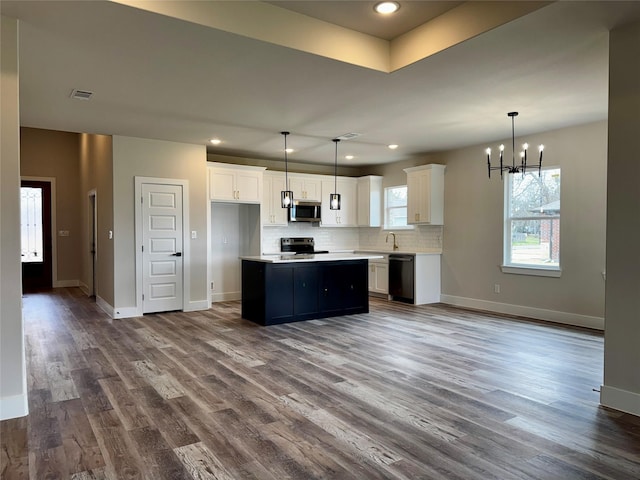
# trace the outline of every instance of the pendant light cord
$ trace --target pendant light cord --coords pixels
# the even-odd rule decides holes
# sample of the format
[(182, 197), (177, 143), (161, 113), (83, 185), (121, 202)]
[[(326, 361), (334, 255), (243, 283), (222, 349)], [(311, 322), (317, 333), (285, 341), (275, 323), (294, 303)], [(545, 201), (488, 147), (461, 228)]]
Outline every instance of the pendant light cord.
[(335, 155), (334, 174), (334, 193), (337, 193), (337, 164), (338, 146), (338, 142), (341, 140), (336, 138), (337, 139), (333, 139), (333, 140), (335, 144)]
[(288, 174), (288, 162), (287, 141), (287, 134), (288, 136), (290, 132), (284, 131), (280, 133), (284, 136), (284, 147), (285, 169), (285, 190), (289, 191)]
[(515, 126), (514, 128), (515, 115), (511, 115), (512, 125), (512, 166), (515, 171)]

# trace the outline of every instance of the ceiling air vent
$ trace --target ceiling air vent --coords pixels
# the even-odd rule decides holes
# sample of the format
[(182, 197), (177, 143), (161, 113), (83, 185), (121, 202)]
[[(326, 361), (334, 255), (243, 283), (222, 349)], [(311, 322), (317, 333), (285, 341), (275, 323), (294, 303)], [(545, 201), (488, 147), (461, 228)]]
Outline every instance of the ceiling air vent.
[(334, 138), (336, 138), (340, 140), (348, 140), (353, 139), (362, 135), (358, 133), (346, 133), (344, 134)]
[(77, 89), (73, 89), (71, 93), (70, 98), (81, 100), (88, 100), (92, 97), (93, 93), (89, 91)]

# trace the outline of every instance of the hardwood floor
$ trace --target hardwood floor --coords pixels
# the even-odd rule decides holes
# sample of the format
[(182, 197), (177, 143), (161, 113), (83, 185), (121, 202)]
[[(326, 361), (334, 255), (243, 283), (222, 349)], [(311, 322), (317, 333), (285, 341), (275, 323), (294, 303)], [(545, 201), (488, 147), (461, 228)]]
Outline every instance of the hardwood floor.
[(1, 422), (1, 479), (266, 479), (640, 479), (640, 418), (598, 407), (598, 388), (602, 381), (603, 339), (600, 333), (438, 306), (418, 307), (371, 299), (371, 313), (266, 327), (240, 319), (239, 302), (220, 303), (205, 312), (159, 314), (124, 320), (111, 320), (77, 289), (60, 289), (24, 296), (24, 310), (30, 416)]

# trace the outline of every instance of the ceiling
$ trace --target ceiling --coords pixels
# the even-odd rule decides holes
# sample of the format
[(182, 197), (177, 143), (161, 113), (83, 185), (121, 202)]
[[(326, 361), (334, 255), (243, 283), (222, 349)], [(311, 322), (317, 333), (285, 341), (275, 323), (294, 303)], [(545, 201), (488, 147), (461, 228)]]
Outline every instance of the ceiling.
[[(372, 1), (213, 2), (74, 1), (70, 2), (0, 1), (1, 14), (20, 19), (20, 105), (22, 126), (59, 130), (139, 137), (208, 145), (208, 152), (252, 158), (281, 159), (283, 141), (279, 131), (289, 130), (288, 145), (295, 150), (288, 159), (300, 163), (333, 164), (334, 146), (330, 139), (349, 132), (361, 135), (339, 144), (341, 165), (365, 166), (404, 160), (454, 148), (491, 143), (510, 137), (509, 111), (519, 111), (515, 134), (524, 135), (607, 119), (608, 32), (611, 28), (640, 18), (640, 2), (576, 2), (536, 3), (530, 12), (506, 14), (530, 2), (403, 2), (398, 19), (381, 19), (371, 14)], [(69, 95), (74, 88), (95, 92), (90, 101), (72, 99)], [(478, 9), (498, 5), (499, 12), (483, 17)], [(214, 136), (223, 142), (215, 147), (207, 143)], [(386, 148), (391, 142), (400, 146), (395, 151)], [(551, 158), (554, 146), (548, 145), (547, 156)], [(345, 154), (355, 155), (352, 160), (341, 159)], [(504, 15), (494, 22), (489, 16)]]

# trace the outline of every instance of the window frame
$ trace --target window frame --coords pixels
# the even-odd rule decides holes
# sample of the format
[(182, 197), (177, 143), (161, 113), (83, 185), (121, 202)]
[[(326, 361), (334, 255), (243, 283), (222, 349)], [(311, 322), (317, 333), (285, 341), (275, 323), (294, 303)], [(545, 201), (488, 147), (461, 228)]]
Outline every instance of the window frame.
[(407, 192), (407, 201), (404, 206), (405, 209), (408, 213), (408, 188), (406, 184), (402, 185), (396, 185), (388, 186), (383, 188), (383, 224), (382, 229), (383, 231), (400, 230), (410, 230), (414, 229), (414, 226), (409, 224), (401, 225), (389, 225), (387, 221), (389, 217), (388, 214), (389, 208), (403, 208), (398, 206), (392, 207), (388, 207), (387, 202), (387, 194), (389, 190), (393, 189), (404, 188)]
[[(511, 199), (510, 192), (511, 192), (513, 175), (521, 175), (517, 173), (515, 174), (509, 174), (504, 184), (503, 238), (503, 255), (501, 269), (502, 273), (550, 277), (560, 277), (562, 272), (561, 263), (561, 255), (558, 256), (558, 265), (548, 265), (550, 266), (516, 263), (510, 261), (512, 254), (512, 235), (511, 233), (513, 221), (539, 220), (553, 220), (557, 219), (561, 226), (561, 213), (556, 214), (543, 217), (537, 216), (510, 216)], [(562, 186), (562, 168), (559, 166), (548, 166), (541, 169), (543, 171), (556, 170), (560, 170), (560, 181)], [(558, 249), (563, 244), (560, 239)], [(561, 196), (562, 198), (562, 187), (560, 187)]]

